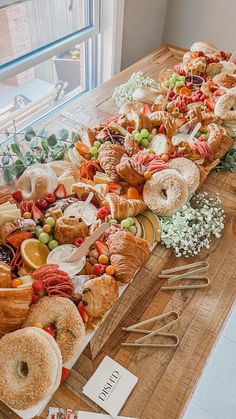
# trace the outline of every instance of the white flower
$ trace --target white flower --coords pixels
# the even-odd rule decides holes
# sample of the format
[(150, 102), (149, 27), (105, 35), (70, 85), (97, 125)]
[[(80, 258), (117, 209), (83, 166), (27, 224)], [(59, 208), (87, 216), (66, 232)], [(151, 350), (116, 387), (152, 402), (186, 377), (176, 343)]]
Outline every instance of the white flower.
[(115, 89), (112, 97), (115, 101), (117, 105), (117, 106), (121, 107), (125, 102), (134, 100), (133, 99), (133, 92), (139, 87), (144, 87), (142, 86), (158, 88), (157, 87), (157, 82), (153, 79), (149, 77), (145, 78), (142, 72), (140, 71), (141, 72), (133, 73), (130, 78), (127, 82), (116, 87)]

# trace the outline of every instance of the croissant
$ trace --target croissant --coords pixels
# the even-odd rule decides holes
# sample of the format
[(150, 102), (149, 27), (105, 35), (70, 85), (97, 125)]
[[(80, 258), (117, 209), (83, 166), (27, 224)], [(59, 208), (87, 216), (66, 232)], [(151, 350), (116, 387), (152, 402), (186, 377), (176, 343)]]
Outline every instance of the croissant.
[(112, 218), (117, 219), (121, 219), (129, 217), (132, 217), (141, 213), (146, 209), (146, 205), (142, 200), (134, 199), (125, 199), (125, 198), (114, 193), (109, 193), (106, 195), (106, 199), (110, 205), (110, 209)]
[(105, 274), (100, 277), (94, 278), (86, 282), (83, 286), (82, 301), (89, 316), (95, 317), (99, 317), (103, 315), (114, 305), (118, 298), (119, 294), (117, 281), (112, 277)]
[(26, 319), (28, 314), (29, 308), (32, 298), (32, 290), (31, 286), (26, 288), (18, 289), (13, 288), (5, 289), (0, 289), (0, 314), (1, 312), (0, 321), (0, 337), (7, 333), (11, 332), (19, 328), (24, 320)]
[(116, 166), (116, 170), (119, 176), (124, 180), (131, 185), (136, 185), (144, 182), (144, 178), (145, 166), (137, 162), (133, 159), (127, 156), (123, 156), (121, 159), (120, 163)]
[(69, 217), (64, 216), (57, 219), (54, 232), (54, 237), (60, 244), (64, 244), (73, 243), (77, 237), (86, 237), (88, 234), (88, 227), (81, 218)]
[(101, 206), (101, 204), (104, 199), (104, 198), (93, 186), (83, 182), (76, 182), (72, 187), (72, 191), (78, 195), (79, 199), (81, 199), (81, 197), (87, 197), (90, 192), (94, 193), (93, 194), (93, 201), (95, 205)]
[(125, 150), (119, 145), (114, 144), (106, 145), (105, 144), (100, 147), (99, 152), (99, 161), (102, 168), (109, 177), (111, 178), (112, 182), (117, 182), (119, 181), (119, 177), (116, 171), (116, 167), (119, 163), (123, 155), (126, 154)]
[(124, 146), (126, 151), (129, 156), (131, 156), (138, 153), (140, 149), (139, 150), (139, 146), (137, 142), (131, 135), (127, 135), (125, 138)]
[(115, 276), (117, 280), (123, 283), (127, 283), (132, 281), (134, 275), (137, 270), (148, 260), (150, 253), (150, 248), (148, 242), (145, 240), (136, 236), (135, 236), (128, 232), (120, 230), (110, 235), (107, 243), (109, 247), (110, 257), (111, 263), (115, 268)]
[(153, 126), (159, 126), (163, 124), (166, 131), (166, 133), (167, 137), (172, 138), (172, 137), (176, 132), (177, 130), (175, 121), (174, 117), (170, 115), (167, 111), (156, 111), (151, 114), (150, 115), (150, 121), (152, 122)]

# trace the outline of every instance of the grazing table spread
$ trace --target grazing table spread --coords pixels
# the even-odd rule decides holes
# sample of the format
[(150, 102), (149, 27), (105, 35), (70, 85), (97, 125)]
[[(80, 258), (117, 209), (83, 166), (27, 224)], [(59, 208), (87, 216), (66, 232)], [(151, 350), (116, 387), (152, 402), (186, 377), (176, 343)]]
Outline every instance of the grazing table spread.
[[(233, 171), (212, 171), (233, 145), (231, 103), (235, 98), (234, 86), (236, 78), (224, 74), (225, 79), (219, 79), (223, 66), (222, 62), (230, 57), (204, 42), (205, 55), (198, 44), (191, 52), (172, 46), (162, 47), (125, 70), (101, 86), (63, 107), (49, 118), (35, 125), (50, 132), (60, 128), (76, 133), (83, 127), (97, 127), (96, 131), (84, 130), (74, 148), (69, 148), (65, 162), (54, 161), (47, 164), (47, 174), (41, 165), (28, 167), (16, 183), (16, 188), (22, 195), (13, 192), (14, 201), (2, 204), (2, 217), (7, 220), (6, 213), (23, 218), (15, 224), (0, 232), (4, 241), (11, 227), (11, 234), (2, 252), (2, 281), (10, 281), (7, 262), (12, 250), (21, 244), (21, 259), (14, 257), (14, 265), (22, 274), (13, 280), (15, 293), (21, 285), (23, 328), (14, 332), (14, 315), (10, 329), (0, 320), (2, 334), (13, 331), (0, 340), (0, 350), (7, 357), (6, 345), (12, 345), (12, 356), (15, 357), (18, 349), (14, 339), (23, 340), (21, 350), (26, 351), (25, 346), (34, 342), (34, 348), (47, 366), (45, 376), (50, 373), (50, 390), (38, 386), (38, 402), (48, 394), (54, 394), (39, 416), (46, 419), (49, 406), (96, 412), (102, 410), (82, 394), (82, 389), (106, 354), (138, 377), (138, 383), (121, 411), (120, 415), (148, 419), (176, 419), (180, 417), (194, 389), (214, 345), (234, 302), (236, 293), (236, 240), (235, 213), (236, 179)], [(178, 336), (179, 344), (169, 348), (129, 347), (120, 344), (133, 342), (141, 336), (121, 329), (164, 313), (178, 313), (178, 321), (174, 320), (171, 332)], [(166, 279), (159, 278), (162, 271), (197, 262), (204, 262), (211, 285), (198, 289), (161, 290)], [(196, 244), (188, 230), (187, 244), (178, 240), (183, 219), (182, 211), (188, 215), (192, 231), (197, 211), (201, 205), (205, 222), (215, 219), (214, 229), (215, 238), (210, 243), (203, 235), (202, 244)], [(75, 249), (82, 254), (88, 236), (92, 236), (104, 221), (110, 223), (103, 240), (96, 238), (96, 247), (91, 249), (87, 257), (70, 263), (60, 263), (65, 251), (68, 261)], [(112, 96), (115, 88), (140, 71), (136, 78), (149, 77), (160, 81), (156, 86), (150, 78), (136, 89), (131, 103), (123, 87)], [(28, 401), (23, 399), (14, 407), (14, 394), (4, 394), (5, 401), (15, 409), (26, 409)], [(58, 388), (62, 363), (69, 368), (73, 365), (67, 363), (77, 353), (78, 357), (68, 377), (68, 370), (64, 369), (64, 381)], [(4, 419), (19, 416), (0, 401), (0, 414)], [(24, 360), (17, 369), (21, 377), (26, 377), (28, 373)], [(89, 281), (82, 283), (73, 278), (82, 270)], [(39, 174), (44, 195), (38, 197), (37, 183)], [(38, 253), (46, 265), (33, 258), (29, 248)], [(187, 202), (200, 185), (200, 189), (192, 199), (191, 208)], [(28, 316), (24, 315), (33, 296), (33, 301)], [(41, 224), (34, 237), (34, 223)], [(80, 290), (80, 298), (73, 293), (77, 286)], [(199, 95), (199, 87), (193, 92), (199, 81), (203, 86)], [(53, 198), (63, 203), (55, 208)], [(92, 160), (86, 161), (87, 153), (93, 154)], [(119, 111), (114, 98), (121, 108), (119, 117), (114, 119)], [(154, 322), (149, 329), (154, 331), (158, 322)], [(48, 145), (54, 145), (52, 135)], [(221, 126), (223, 118), (229, 123)], [(88, 181), (81, 183), (80, 175)], [(21, 201), (19, 210), (15, 201)], [(118, 294), (117, 279), (121, 286)], [(223, 89), (233, 89), (231, 94)], [(108, 120), (110, 125), (101, 125)], [(150, 342), (157, 342), (154, 336)], [(196, 106), (186, 108), (196, 102)], [(28, 138), (33, 132), (28, 130)], [(50, 354), (50, 362), (45, 354)], [(165, 208), (160, 202), (165, 201)]]

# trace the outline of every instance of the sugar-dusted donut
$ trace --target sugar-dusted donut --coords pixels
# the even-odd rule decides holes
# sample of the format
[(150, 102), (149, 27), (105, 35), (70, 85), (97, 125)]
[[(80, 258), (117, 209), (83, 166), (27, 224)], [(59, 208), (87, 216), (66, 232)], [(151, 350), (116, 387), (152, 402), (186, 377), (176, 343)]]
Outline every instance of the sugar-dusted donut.
[(149, 208), (158, 215), (163, 216), (170, 216), (179, 211), (182, 207), (188, 200), (188, 190), (187, 185), (185, 181), (181, 175), (175, 170), (171, 169), (166, 169), (162, 171), (153, 174), (152, 178), (146, 181), (143, 191), (143, 197), (144, 201)]
[(81, 317), (76, 307), (72, 301), (66, 298), (56, 296), (52, 297), (44, 296), (36, 303), (31, 306), (28, 317), (23, 324), (23, 327), (27, 327), (32, 326), (36, 322), (40, 322), (43, 327), (50, 325), (54, 325), (56, 329), (56, 336), (55, 338), (62, 355), (63, 362), (68, 361), (77, 351), (85, 335), (85, 328)]
[(234, 93), (228, 93), (220, 97), (219, 98), (215, 106), (214, 112), (215, 114), (216, 115), (220, 117), (227, 123), (227, 122), (232, 123), (236, 123), (236, 92)]
[(12, 408), (19, 409), (27, 409), (37, 404), (46, 397), (54, 392), (60, 384), (62, 365), (62, 358), (58, 346), (52, 336), (43, 330), (38, 328), (28, 327), (28, 328), (17, 330), (2, 337), (0, 341), (0, 400)]
[(186, 158), (182, 157), (178, 157), (180, 158), (171, 159), (168, 164), (169, 168), (172, 169), (176, 170), (181, 174), (187, 185), (189, 195), (191, 195), (195, 192), (199, 185), (200, 181), (200, 175), (199, 170), (196, 164), (190, 160)]

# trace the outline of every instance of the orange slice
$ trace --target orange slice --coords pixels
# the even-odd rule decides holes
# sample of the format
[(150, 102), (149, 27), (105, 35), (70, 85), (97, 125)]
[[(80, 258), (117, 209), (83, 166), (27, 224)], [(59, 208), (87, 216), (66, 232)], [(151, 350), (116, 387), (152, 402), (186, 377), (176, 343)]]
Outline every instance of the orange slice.
[(22, 258), (27, 265), (32, 268), (35, 269), (47, 263), (47, 257), (50, 251), (46, 245), (40, 242), (36, 239), (30, 238), (32, 239), (27, 239), (22, 242), (21, 249), (21, 254)]

